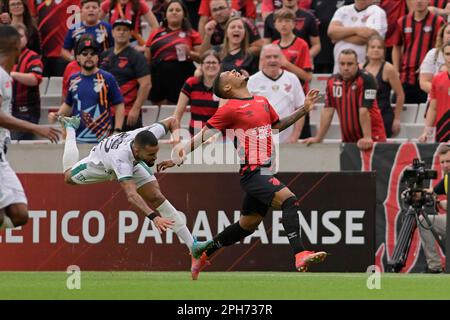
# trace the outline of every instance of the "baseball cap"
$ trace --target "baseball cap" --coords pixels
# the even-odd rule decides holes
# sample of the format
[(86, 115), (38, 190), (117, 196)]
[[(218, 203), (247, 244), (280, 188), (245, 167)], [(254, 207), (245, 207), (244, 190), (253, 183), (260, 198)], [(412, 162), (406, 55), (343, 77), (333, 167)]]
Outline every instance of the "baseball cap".
[(131, 31), (132, 27), (132, 22), (130, 20), (124, 19), (117, 19), (113, 24), (113, 28), (115, 28), (117, 26), (127, 26)]
[(98, 54), (98, 47), (96, 41), (92, 38), (94, 37), (84, 37), (82, 36), (77, 43), (76, 50), (76, 54), (78, 55), (84, 50), (89, 48), (94, 50), (95, 53)]

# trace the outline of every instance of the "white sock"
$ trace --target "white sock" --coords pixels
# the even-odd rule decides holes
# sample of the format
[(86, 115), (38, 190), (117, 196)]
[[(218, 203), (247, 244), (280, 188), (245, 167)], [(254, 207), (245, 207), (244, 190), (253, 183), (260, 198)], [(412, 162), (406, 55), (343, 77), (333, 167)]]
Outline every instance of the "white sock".
[(5, 213), (3, 216), (3, 223), (4, 224), (0, 225), (0, 230), (6, 229), (15, 228), (14, 224), (13, 223), (9, 217)]
[(66, 130), (66, 137), (63, 158), (63, 168), (64, 172), (70, 169), (78, 162), (79, 158), (79, 152), (76, 143), (76, 138), (75, 129), (71, 127), (67, 127)]
[(183, 240), (189, 249), (191, 248), (194, 241), (192, 235), (182, 220), (178, 212), (168, 200), (166, 200), (156, 209), (161, 215), (162, 217), (176, 221), (174, 222), (173, 230), (181, 240)]

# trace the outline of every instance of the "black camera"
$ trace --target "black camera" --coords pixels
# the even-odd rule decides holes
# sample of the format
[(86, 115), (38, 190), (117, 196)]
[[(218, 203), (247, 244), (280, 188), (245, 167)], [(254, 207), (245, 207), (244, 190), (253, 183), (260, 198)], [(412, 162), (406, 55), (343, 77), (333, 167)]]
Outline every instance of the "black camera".
[(425, 162), (420, 161), (416, 157), (413, 161), (412, 167), (407, 168), (404, 172), (402, 177), (402, 181), (406, 183), (408, 188), (414, 191), (421, 191), (424, 189), (423, 184), (424, 180), (428, 180), (437, 179), (437, 170), (425, 169)]

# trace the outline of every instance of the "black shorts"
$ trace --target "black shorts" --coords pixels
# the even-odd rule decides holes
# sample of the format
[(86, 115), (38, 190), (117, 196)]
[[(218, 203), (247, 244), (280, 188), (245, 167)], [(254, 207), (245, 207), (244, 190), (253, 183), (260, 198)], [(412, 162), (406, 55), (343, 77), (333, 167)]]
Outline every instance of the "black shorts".
[(284, 184), (271, 174), (261, 174), (260, 168), (245, 174), (241, 178), (240, 183), (242, 188), (246, 194), (243, 202), (242, 211), (242, 215), (250, 215), (254, 213), (257, 213), (262, 216), (266, 215), (268, 210), (271, 206), (275, 193), (286, 187)]

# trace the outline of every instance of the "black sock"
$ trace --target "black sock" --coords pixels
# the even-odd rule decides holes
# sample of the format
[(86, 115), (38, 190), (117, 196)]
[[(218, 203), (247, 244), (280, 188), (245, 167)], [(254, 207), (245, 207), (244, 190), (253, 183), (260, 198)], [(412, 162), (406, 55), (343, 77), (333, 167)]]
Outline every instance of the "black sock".
[(288, 238), (290, 244), (295, 254), (305, 250), (300, 237), (300, 229), (298, 212), (299, 208), (298, 203), (296, 197), (291, 197), (283, 202), (282, 207), (282, 223)]
[(249, 231), (242, 228), (239, 224), (239, 221), (226, 228), (220, 233), (214, 237), (212, 247), (207, 250), (205, 254), (209, 257), (216, 251), (220, 248), (224, 246), (229, 246), (239, 241), (249, 235), (253, 233), (253, 231)]

